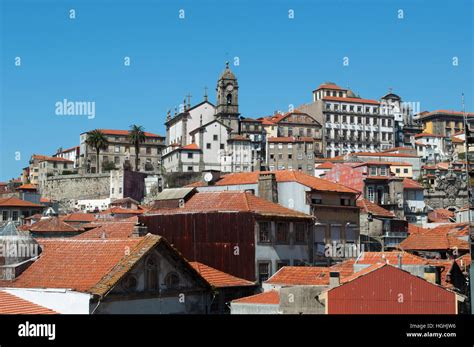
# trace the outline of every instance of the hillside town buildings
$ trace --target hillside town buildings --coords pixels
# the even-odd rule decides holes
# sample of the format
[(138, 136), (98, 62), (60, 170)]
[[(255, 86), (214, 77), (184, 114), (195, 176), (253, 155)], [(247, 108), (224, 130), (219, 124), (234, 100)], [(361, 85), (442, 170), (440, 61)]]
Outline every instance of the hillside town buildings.
[[(168, 111), (165, 120), (166, 137), (146, 131), (137, 153), (126, 129), (99, 129), (107, 143), (98, 152), (88, 141), (92, 128), (80, 134), (78, 145), (47, 155), (33, 154), (18, 178), (0, 184), (0, 245), (13, 237), (17, 242), (37, 245), (42, 252), (32, 257), (0, 259), (0, 297), (18, 304), (18, 313), (96, 313), (301, 314), (355, 314), (366, 313), (401, 314), (454, 314), (468, 312), (472, 235), (468, 232), (473, 210), (470, 206), (471, 144), (471, 113), (438, 110), (421, 112), (390, 90), (378, 99), (364, 99), (350, 89), (325, 81), (312, 92), (312, 102), (288, 110), (248, 116), (241, 114), (239, 92), (243, 86), (228, 63), (217, 80), (215, 101), (210, 101), (206, 91), (203, 100), (192, 106), (189, 94), (178, 108)], [(410, 299), (403, 305), (395, 305), (389, 289), (396, 288)], [(185, 303), (178, 302), (183, 292), (187, 298)], [(0, 313), (9, 309), (0, 303)]]

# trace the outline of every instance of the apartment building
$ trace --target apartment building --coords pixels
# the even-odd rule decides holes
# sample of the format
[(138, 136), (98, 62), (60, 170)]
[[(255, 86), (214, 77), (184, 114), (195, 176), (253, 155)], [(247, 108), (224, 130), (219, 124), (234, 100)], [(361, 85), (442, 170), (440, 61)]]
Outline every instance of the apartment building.
[(266, 158), (265, 153), (266, 133), (263, 125), (261, 120), (250, 118), (240, 118), (240, 134), (250, 140), (251, 149), (252, 167), (252, 171), (257, 171), (262, 169), (262, 167), (266, 165), (265, 158)]
[[(114, 167), (118, 169), (122, 168), (135, 170), (135, 146), (131, 144), (128, 137), (129, 133), (127, 130), (98, 129), (106, 136), (108, 143), (107, 148), (99, 152), (100, 171), (104, 172), (104, 168)], [(162, 136), (147, 132), (145, 132), (145, 141), (139, 145), (139, 171), (154, 173), (161, 173), (161, 161), (162, 151), (165, 146), (164, 142), (165, 138)], [(96, 150), (86, 143), (89, 132), (85, 132), (80, 135), (80, 153), (79, 164), (82, 172), (89, 173), (98, 173), (96, 157)]]
[(317, 157), (322, 157), (322, 127), (321, 123), (307, 113), (303, 112), (297, 110), (283, 114), (278, 113), (272, 116), (260, 118), (267, 133), (267, 138), (272, 137), (276, 137), (289, 138), (293, 137), (302, 138), (309, 138), (313, 139), (314, 148), (314, 152)]
[(301, 111), (306, 112), (325, 125), (324, 130), (324, 153), (326, 157), (334, 157), (348, 153), (364, 151), (373, 152), (384, 150), (394, 147), (395, 143), (395, 122), (393, 109), (385, 107), (386, 102), (382, 105), (378, 100), (364, 99), (356, 95), (350, 90), (339, 86), (332, 82), (326, 82), (319, 86), (313, 93), (313, 103), (300, 106)]
[[(462, 112), (443, 110), (434, 110), (436, 111), (422, 113), (419, 118), (423, 128), (423, 132), (431, 134), (440, 135), (446, 137), (450, 137), (460, 132), (464, 131), (464, 117)], [(474, 113), (465, 113), (470, 123), (474, 117)]]
[(58, 157), (49, 157), (51, 156), (32, 154), (29, 164), (29, 183), (36, 185), (38, 185), (40, 189), (43, 183), (48, 177), (62, 174), (65, 172), (71, 172), (74, 168), (74, 162), (70, 160)]
[(310, 175), (314, 175), (315, 165), (315, 158), (317, 152), (314, 139), (311, 137), (271, 137), (267, 139), (267, 164), (270, 171), (279, 170), (295, 170), (304, 172)]

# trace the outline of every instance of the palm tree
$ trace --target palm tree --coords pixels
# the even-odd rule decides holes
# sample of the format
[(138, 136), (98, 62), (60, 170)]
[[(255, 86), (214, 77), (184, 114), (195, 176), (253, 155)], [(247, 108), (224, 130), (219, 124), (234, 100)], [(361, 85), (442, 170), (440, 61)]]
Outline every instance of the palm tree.
[(100, 169), (99, 164), (100, 166), (99, 155), (100, 151), (103, 150), (107, 149), (108, 146), (108, 142), (107, 138), (103, 132), (102, 132), (98, 129), (97, 129), (88, 133), (86, 141), (86, 144), (96, 149), (96, 159), (97, 173), (100, 173)]
[(145, 142), (146, 138), (143, 126), (139, 126), (134, 124), (130, 126), (129, 134), (128, 136), (130, 143), (134, 145), (135, 149), (135, 171), (139, 171), (138, 163), (139, 159), (139, 148), (140, 144)]

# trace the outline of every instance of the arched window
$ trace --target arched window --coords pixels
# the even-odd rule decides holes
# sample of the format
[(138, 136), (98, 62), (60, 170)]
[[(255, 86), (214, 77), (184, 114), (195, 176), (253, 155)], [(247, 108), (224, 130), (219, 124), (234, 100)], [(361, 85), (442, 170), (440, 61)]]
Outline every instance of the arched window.
[(157, 291), (158, 289), (158, 263), (156, 257), (152, 256), (151, 256), (146, 259), (145, 266), (146, 289), (148, 291)]
[(228, 93), (226, 99), (227, 97), (227, 105), (231, 105), (232, 103), (232, 94)]
[(169, 272), (165, 278), (165, 284), (167, 288), (178, 288), (179, 286), (179, 281), (180, 283), (179, 276), (174, 272)]

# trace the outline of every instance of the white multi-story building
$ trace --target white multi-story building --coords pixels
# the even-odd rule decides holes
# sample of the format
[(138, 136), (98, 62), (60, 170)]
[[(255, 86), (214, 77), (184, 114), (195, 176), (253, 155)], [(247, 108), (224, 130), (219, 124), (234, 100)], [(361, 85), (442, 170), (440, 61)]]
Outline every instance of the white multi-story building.
[(434, 163), (444, 161), (449, 159), (449, 153), (446, 147), (445, 140), (444, 136), (440, 135), (426, 133), (422, 133), (415, 136), (415, 146), (417, 151), (417, 155), (422, 158), (421, 159), (423, 163)]
[(395, 125), (393, 112), (383, 112), (379, 101), (361, 98), (355, 95), (351, 90), (343, 88), (331, 82), (327, 82), (319, 86), (313, 93), (313, 103), (300, 106), (300, 110), (309, 114), (324, 125), (324, 131), (325, 135), (323, 144), (326, 157), (333, 157), (354, 152), (375, 152), (385, 150), (394, 147), (395, 141)]

